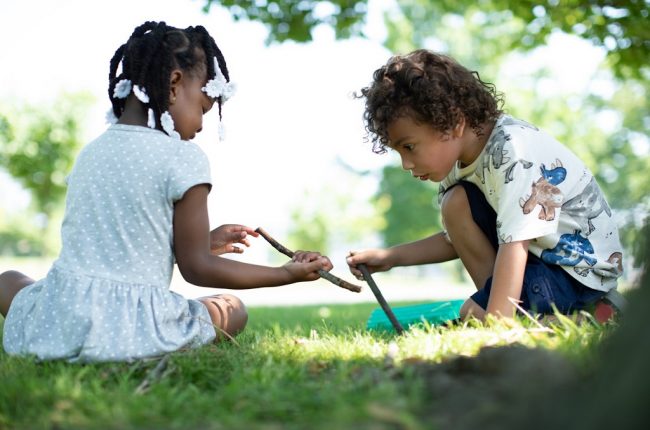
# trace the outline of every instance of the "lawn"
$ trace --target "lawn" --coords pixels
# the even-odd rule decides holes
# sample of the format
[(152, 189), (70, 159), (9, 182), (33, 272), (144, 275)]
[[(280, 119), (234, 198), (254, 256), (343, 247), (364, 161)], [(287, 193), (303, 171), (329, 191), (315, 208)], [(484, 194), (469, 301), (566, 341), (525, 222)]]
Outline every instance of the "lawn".
[[(594, 351), (615, 325), (578, 324), (565, 319), (547, 329), (524, 318), (514, 323), (470, 324), (438, 327), (424, 326), (413, 327), (404, 336), (365, 330), (365, 323), (375, 304), (251, 308), (248, 329), (234, 341), (171, 354), (164, 359), (130, 363), (79, 365), (10, 357), (0, 350), (0, 428), (169, 429), (383, 429), (470, 428), (486, 414), (493, 420), (504, 410), (499, 403), (527, 396), (528, 391), (516, 388), (524, 382), (539, 380), (536, 388), (555, 379), (588, 377), (594, 366)], [(493, 389), (501, 390), (495, 400), (485, 401)]]

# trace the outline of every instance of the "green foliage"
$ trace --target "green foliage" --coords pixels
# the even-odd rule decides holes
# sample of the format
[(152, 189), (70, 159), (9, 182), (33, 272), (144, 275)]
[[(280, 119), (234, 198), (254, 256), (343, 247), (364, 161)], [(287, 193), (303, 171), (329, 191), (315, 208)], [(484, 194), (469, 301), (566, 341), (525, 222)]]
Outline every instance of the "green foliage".
[(49, 216), (61, 204), (65, 194), (65, 177), (71, 168), (77, 152), (81, 145), (81, 126), (85, 110), (90, 106), (92, 100), (88, 94), (64, 95), (57, 99), (52, 106), (44, 107), (26, 106), (0, 116), (0, 165), (4, 168), (31, 193), (36, 211)]
[(441, 229), (439, 208), (437, 201), (437, 187), (430, 182), (418, 181), (400, 167), (392, 166), (385, 166), (382, 171), (382, 178), (377, 192), (374, 197), (375, 206), (386, 221), (381, 230), (385, 245), (390, 246), (424, 238)]
[(4, 169), (31, 194), (31, 209), (18, 215), (6, 214), (0, 218), (0, 255), (19, 255), (24, 256), (47, 255), (55, 253), (60, 245), (59, 226), (57, 221), (62, 217), (64, 197), (66, 191), (65, 178), (71, 168), (75, 157), (82, 143), (82, 126), (85, 112), (93, 100), (87, 93), (60, 96), (50, 106), (24, 106), (11, 108), (5, 107), (0, 110), (0, 168)]
[(0, 256), (40, 256), (46, 253), (46, 246), (44, 245), (43, 238), (40, 231), (35, 229), (31, 223), (25, 222), (24, 215), (12, 217), (8, 216), (0, 207)]
[(325, 254), (329, 253), (327, 223), (327, 213), (323, 208), (314, 212), (303, 210), (302, 206), (293, 209), (291, 215), (291, 228), (289, 234), (289, 247), (294, 250), (314, 250)]
[(650, 277), (650, 215), (648, 215), (645, 220), (644, 224), (639, 231), (636, 239), (633, 243), (633, 247), (635, 262), (635, 267), (641, 267), (646, 273), (646, 278)]
[(227, 8), (236, 21), (245, 19), (262, 22), (269, 28), (268, 43), (292, 40), (299, 42), (307, 42), (312, 40), (312, 30), (319, 25), (326, 25), (334, 29), (337, 39), (360, 35), (367, 11), (367, 0), (333, 0), (327, 1), (305, 0), (298, 1), (286, 0), (271, 1), (263, 0), (245, 0), (241, 1), (227, 0), (219, 1), (207, 0), (203, 11), (208, 12), (212, 4), (216, 3)]
[(647, 59), (650, 55), (650, 30), (647, 24), (650, 14), (650, 3), (646, 0), (633, 0), (613, 3), (607, 0), (547, 0), (542, 2), (526, 0), (515, 2), (504, 0), (463, 1), (403, 0), (398, 3), (403, 16), (392, 14), (386, 16), (392, 23), (388, 47), (397, 48), (406, 40), (412, 40), (412, 46), (427, 46), (427, 40), (434, 36), (446, 40), (437, 33), (438, 27), (451, 17), (457, 23), (457, 35), (461, 37), (464, 31), (472, 31), (472, 27), (479, 27), (481, 31), (482, 47), (486, 55), (499, 55), (521, 49), (531, 49), (545, 44), (549, 35), (559, 30), (568, 34), (573, 34), (605, 48), (612, 68), (619, 77), (648, 78)]
[(343, 243), (348, 244), (360, 241), (367, 242), (367, 237), (377, 231), (382, 221), (381, 216), (366, 204), (367, 196), (358, 194), (363, 191), (362, 177), (348, 172), (341, 172), (337, 183), (325, 184), (321, 189), (311, 189), (303, 194), (302, 198), (297, 201), (291, 212), (291, 220), (287, 243), (290, 248), (297, 250), (312, 250), (328, 255)]
[[(390, 34), (387, 45), (398, 53), (426, 45), (432, 35), (445, 40), (438, 32), (442, 20), (464, 21), (464, 25), (457, 25), (456, 37), (463, 37), (464, 28), (471, 26), (481, 29), (484, 39), (491, 43), (481, 46), (485, 56), (497, 56), (516, 49), (531, 49), (544, 44), (548, 36), (557, 30), (579, 36), (607, 49), (607, 54), (613, 69), (620, 77), (648, 78), (647, 60), (650, 56), (650, 28), (647, 23), (650, 16), (650, 3), (646, 0), (631, 0), (616, 2), (608, 0), (553, 0), (539, 1), (525, 0), (514, 2), (507, 0), (458, 1), (454, 0), (400, 0), (397, 4), (402, 13), (386, 12), (386, 19)], [(296, 41), (303, 42), (312, 40), (311, 31), (318, 25), (328, 25), (335, 30), (337, 38), (346, 38), (356, 35), (361, 35), (367, 12), (367, 0), (352, 1), (346, 0), (317, 1), (311, 0), (289, 0), (269, 1), (265, 0), (223, 1), (206, 0), (205, 11), (214, 3), (226, 7), (236, 20), (247, 19), (261, 22), (269, 28), (268, 42)]]

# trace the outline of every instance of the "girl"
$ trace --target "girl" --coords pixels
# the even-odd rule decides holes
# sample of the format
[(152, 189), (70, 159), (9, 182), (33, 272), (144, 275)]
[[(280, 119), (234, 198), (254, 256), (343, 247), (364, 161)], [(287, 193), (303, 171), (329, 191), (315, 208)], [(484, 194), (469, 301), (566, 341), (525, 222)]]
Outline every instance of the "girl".
[(607, 294), (609, 300), (620, 298), (616, 293), (617, 278), (622, 274), (622, 250), (612, 213), (597, 183), (582, 161), (556, 140), (534, 126), (506, 115), (500, 109), (501, 97), (494, 87), (450, 58), (423, 49), (404, 56), (396, 56), (374, 73), (374, 81), (361, 91), (366, 100), (365, 119), (377, 153), (389, 147), (399, 153), (403, 168), (418, 180), (439, 182), (441, 211), (446, 231), (418, 241), (389, 248), (352, 252), (348, 259), (351, 272), (359, 277), (358, 264), (365, 263), (371, 271), (385, 271), (393, 267), (433, 263), (460, 258), (478, 289), (461, 307), (461, 316), (483, 318), (487, 314), (512, 317), (517, 305), (543, 314), (554, 313), (554, 306), (563, 314), (597, 304), (597, 316), (607, 317), (612, 311), (601, 299)]
[(331, 270), (331, 262), (317, 253), (300, 252), (283, 267), (267, 267), (242, 263), (218, 256), (228, 252), (244, 252), (236, 244), (249, 245), (247, 235), (258, 236), (249, 226), (226, 225), (209, 232), (207, 198), (211, 187), (208, 157), (190, 140), (202, 129), (202, 117), (216, 104), (219, 112), (233, 90), (224, 57), (208, 32), (201, 26), (178, 29), (162, 23), (147, 22), (135, 29), (129, 40), (118, 49), (110, 62), (109, 91), (113, 114), (119, 121), (82, 150), (68, 179), (66, 211), (62, 227), (62, 252), (45, 278), (37, 282), (13, 270), (0, 275), (0, 312), (5, 316), (3, 344), (9, 354), (32, 354), (41, 359), (66, 359), (70, 361), (102, 361), (133, 360), (209, 343), (222, 331), (230, 337), (243, 329), (247, 321), (246, 309), (239, 299), (227, 294), (188, 300), (168, 290), (175, 260), (185, 280), (198, 286), (239, 289), (267, 287), (318, 279), (318, 269)]

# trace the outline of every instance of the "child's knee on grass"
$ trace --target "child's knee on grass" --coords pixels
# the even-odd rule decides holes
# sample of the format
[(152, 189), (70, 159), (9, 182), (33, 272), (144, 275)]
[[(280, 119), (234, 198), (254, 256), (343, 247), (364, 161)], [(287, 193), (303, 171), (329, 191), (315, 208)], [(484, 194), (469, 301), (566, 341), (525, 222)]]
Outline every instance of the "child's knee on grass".
[(223, 294), (214, 296), (204, 297), (199, 299), (207, 308), (213, 324), (218, 328), (217, 333), (217, 340), (224, 338), (218, 330), (222, 330), (230, 336), (234, 336), (244, 329), (248, 320), (248, 314), (245, 305), (238, 297), (228, 294)]
[(479, 305), (470, 298), (465, 301), (461, 307), (460, 312), (460, 316), (463, 321), (465, 321), (473, 317), (479, 319), (483, 319), (485, 315), (485, 310)]

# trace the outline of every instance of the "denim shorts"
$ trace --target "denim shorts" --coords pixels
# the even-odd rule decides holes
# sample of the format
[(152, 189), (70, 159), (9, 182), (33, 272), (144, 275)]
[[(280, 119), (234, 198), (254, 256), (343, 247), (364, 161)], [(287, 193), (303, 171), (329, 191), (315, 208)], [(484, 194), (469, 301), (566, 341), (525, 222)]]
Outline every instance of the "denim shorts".
[[(526, 310), (542, 314), (554, 313), (553, 305), (560, 312), (565, 314), (588, 307), (604, 296), (605, 292), (595, 290), (585, 286), (571, 276), (560, 266), (546, 263), (533, 254), (529, 253), (526, 265), (522, 291), (519, 305)], [(498, 241), (496, 227), (496, 213), (487, 201), (481, 190), (474, 184), (461, 180), (458, 185), (462, 186), (467, 194), (473, 220), (487, 237), (494, 249), (498, 250)], [(470, 297), (473, 301), (483, 308), (487, 308), (493, 277), (489, 277), (484, 287), (480, 289)]]

